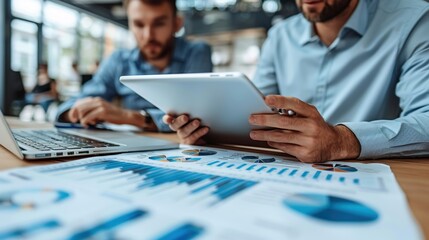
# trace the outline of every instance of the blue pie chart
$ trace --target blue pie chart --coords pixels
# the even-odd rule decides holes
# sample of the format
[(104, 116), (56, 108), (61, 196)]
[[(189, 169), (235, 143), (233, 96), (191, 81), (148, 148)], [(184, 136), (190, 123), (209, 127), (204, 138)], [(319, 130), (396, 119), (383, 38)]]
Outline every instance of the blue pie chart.
[(379, 215), (374, 209), (359, 202), (340, 197), (322, 194), (312, 193), (301, 193), (299, 194), (293, 194), (283, 201), (284, 206), (300, 214), (316, 219), (330, 222), (343, 223), (365, 223), (372, 222), (378, 219)]
[(240, 158), (244, 161), (252, 163), (271, 163), (277, 161), (275, 160), (277, 159), (268, 157), (266, 158), (262, 158), (258, 156), (243, 156), (245, 157)]
[(215, 151), (204, 149), (188, 149), (190, 150), (186, 150), (182, 151), (183, 154), (193, 156), (208, 156), (217, 154), (217, 152)]

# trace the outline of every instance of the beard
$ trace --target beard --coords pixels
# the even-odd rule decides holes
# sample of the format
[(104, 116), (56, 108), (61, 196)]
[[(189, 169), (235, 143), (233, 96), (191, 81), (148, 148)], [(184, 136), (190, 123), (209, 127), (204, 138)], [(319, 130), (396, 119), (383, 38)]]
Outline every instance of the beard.
[(325, 5), (321, 12), (318, 14), (314, 11), (304, 11), (302, 5), (302, 3), (298, 4), (298, 6), (299, 10), (303, 13), (304, 17), (311, 22), (326, 22), (334, 18), (342, 13), (350, 4), (351, 0), (336, 0), (333, 4), (329, 4), (325, 2)]
[[(164, 58), (170, 54), (172, 52), (174, 39), (170, 38), (165, 44), (163, 44), (155, 40), (153, 40), (149, 41), (145, 46), (144, 45), (141, 52), (143, 56), (146, 60), (159, 60)], [(156, 50), (150, 49), (146, 48), (150, 45), (155, 46), (161, 49), (158, 53)]]

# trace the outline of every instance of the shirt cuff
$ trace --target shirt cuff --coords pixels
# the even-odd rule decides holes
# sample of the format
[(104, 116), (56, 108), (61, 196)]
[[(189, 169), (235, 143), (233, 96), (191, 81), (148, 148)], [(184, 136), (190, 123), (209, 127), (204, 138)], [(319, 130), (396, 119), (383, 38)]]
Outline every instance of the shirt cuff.
[(364, 159), (379, 158), (387, 154), (389, 147), (389, 137), (384, 134), (381, 130), (379, 126), (375, 123), (365, 122), (349, 122), (345, 123), (339, 123), (345, 126), (351, 130), (357, 138), (360, 143), (361, 147), (361, 151), (359, 159)]
[(172, 131), (168, 125), (164, 123), (162, 119), (165, 114), (164, 112), (158, 109), (148, 109), (146, 110), (145, 110), (150, 116), (157, 127), (159, 132), (172, 132)]

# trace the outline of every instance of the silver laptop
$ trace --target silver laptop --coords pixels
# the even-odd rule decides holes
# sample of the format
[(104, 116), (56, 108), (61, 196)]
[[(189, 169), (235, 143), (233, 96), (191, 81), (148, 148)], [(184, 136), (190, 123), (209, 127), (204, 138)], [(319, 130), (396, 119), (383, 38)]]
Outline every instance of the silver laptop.
[(0, 144), (21, 159), (33, 160), (38, 159), (56, 158), (88, 155), (118, 153), (135, 151), (156, 150), (178, 148), (178, 143), (160, 139), (141, 136), (132, 133), (97, 130), (75, 129), (69, 129), (65, 130), (52, 128), (44, 129), (15, 129), (11, 130), (4, 117), (3, 113), (0, 110)]

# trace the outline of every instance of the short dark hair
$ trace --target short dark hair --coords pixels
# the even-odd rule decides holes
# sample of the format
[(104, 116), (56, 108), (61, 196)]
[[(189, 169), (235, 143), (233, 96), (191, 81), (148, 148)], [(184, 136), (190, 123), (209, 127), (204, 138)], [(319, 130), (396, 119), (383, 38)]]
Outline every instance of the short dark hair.
[[(174, 15), (178, 14), (177, 13), (177, 11), (176, 0), (137, 0), (145, 4), (152, 5), (160, 5), (165, 2), (170, 3), (168, 4), (172, 7)], [(136, 1), (134, 0), (123, 0), (123, 4), (126, 10), (128, 7), (131, 1)]]

